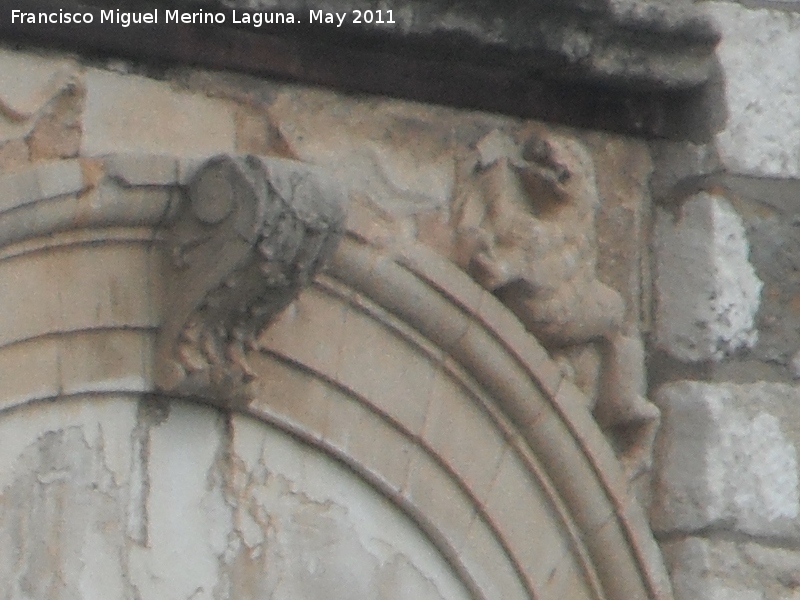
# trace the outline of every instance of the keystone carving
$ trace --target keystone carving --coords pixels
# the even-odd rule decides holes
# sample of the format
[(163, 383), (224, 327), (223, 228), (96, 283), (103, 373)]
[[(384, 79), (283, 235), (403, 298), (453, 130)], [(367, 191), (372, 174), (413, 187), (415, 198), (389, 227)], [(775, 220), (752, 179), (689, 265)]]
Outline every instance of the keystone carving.
[(246, 384), (255, 376), (246, 359), (246, 350), (252, 348), (255, 337), (313, 278), (334, 250), (344, 230), (345, 194), (309, 165), (286, 160), (223, 156), (212, 158), (197, 171), (186, 188), (186, 196), (167, 238), (170, 250), (166, 273), (166, 317), (158, 338), (157, 387), (168, 393), (237, 401), (247, 397)]
[(650, 465), (653, 443), (659, 420), (659, 410), (645, 398), (644, 352), (638, 336), (628, 336), (622, 330), (624, 303), (619, 293), (598, 280), (596, 272), (597, 251), (594, 219), (598, 198), (591, 158), (576, 141), (551, 135), (546, 138), (533, 134), (520, 144), (496, 130), (477, 143), (475, 154), (466, 165), (465, 184), (454, 206), (457, 235), (456, 261), (481, 285), (495, 294), (554, 355), (567, 362), (575, 380), (593, 398), (595, 418), (610, 436), (631, 479)]

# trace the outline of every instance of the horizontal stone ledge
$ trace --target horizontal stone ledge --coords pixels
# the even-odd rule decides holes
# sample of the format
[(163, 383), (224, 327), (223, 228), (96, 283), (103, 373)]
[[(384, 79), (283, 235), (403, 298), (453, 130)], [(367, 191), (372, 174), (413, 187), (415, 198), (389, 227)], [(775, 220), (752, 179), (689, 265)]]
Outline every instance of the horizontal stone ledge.
[[(481, 8), (465, 1), (450, 3), (395, 0), (386, 3), (313, 0), (307, 3), (282, 0), (265, 12), (297, 15), (298, 23), (256, 27), (232, 22), (234, 9), (242, 20), (241, 2), (234, 1), (225, 7), (211, 0), (185, 5), (186, 14), (218, 11), (226, 16), (224, 23), (211, 25), (165, 23), (166, 1), (159, 10), (141, 5), (140, 11), (161, 10), (158, 24), (101, 23), (101, 5), (111, 5), (107, 0), (95, 0), (94, 7), (43, 0), (29, 0), (25, 11), (87, 11), (96, 16), (91, 24), (23, 24), (0, 19), (0, 38), (106, 56), (114, 55), (145, 62), (178, 64), (236, 71), (262, 76), (278, 76), (353, 92), (364, 92), (508, 114), (650, 137), (706, 139), (714, 125), (706, 122), (703, 89), (715, 69), (714, 49), (719, 37), (710, 22), (692, 5), (598, 0), (591, 3), (563, 2), (489, 3)], [(356, 11), (377, 10), (392, 10), (394, 25), (354, 24)], [(309, 11), (327, 9), (347, 15), (346, 24), (309, 23)], [(0, 0), (0, 15), (19, 8), (10, 0)]]
[[(709, 76), (713, 51), (719, 37), (711, 22), (690, 4), (665, 3), (642, 0), (611, 1), (537, 0), (522, 2), (493, 2), (398, 0), (279, 0), (275, 2), (248, 2), (241, 0), (197, 0), (185, 5), (187, 13), (200, 7), (210, 11), (228, 11), (226, 22), (252, 30), (245, 13), (268, 15), (291, 14), (314, 38), (323, 35), (341, 45), (386, 50), (413, 55), (442, 55), (468, 63), (493, 65), (514, 64), (529, 72), (536, 72), (559, 79), (614, 82), (624, 87), (628, 85), (670, 89), (690, 88), (705, 82)], [(161, 0), (157, 4), (174, 9), (175, 2)]]

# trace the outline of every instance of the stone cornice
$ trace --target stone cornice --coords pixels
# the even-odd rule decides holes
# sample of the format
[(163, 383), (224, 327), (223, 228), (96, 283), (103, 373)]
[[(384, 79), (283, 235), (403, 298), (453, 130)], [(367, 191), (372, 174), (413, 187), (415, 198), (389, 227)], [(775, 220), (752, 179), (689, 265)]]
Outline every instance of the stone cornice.
[[(196, 0), (185, 3), (187, 11), (199, 6), (214, 11), (222, 7), (239, 11), (290, 12), (303, 24), (308, 24), (310, 11), (335, 12), (346, 16), (342, 23), (316, 24), (305, 31), (316, 37), (324, 34), (340, 46), (425, 57), (442, 56), (476, 65), (511, 66), (522, 73), (533, 74), (568, 81), (600, 82), (624, 88), (676, 90), (693, 88), (708, 81), (713, 64), (713, 52), (719, 37), (711, 22), (692, 4), (684, 2), (659, 2), (651, 0), (622, 0), (491, 2), (424, 0), (355, 1), (350, 0), (257, 0), (251, 3), (239, 0)], [(380, 10), (383, 18), (391, 11), (394, 24), (354, 23), (355, 11)], [(174, 6), (175, 2), (162, 0), (158, 4)]]
[[(99, 23), (100, 7), (115, 6), (110, 0), (94, 0), (95, 9), (44, 0), (30, 0), (26, 10), (90, 10), (97, 16), (93, 25), (23, 25), (10, 23), (10, 11), (18, 7), (9, 0), (0, 0), (0, 38), (85, 52), (129, 57), (140, 61), (192, 65), (281, 77), (353, 91), (376, 93), (568, 123), (572, 125), (666, 138), (696, 138), (709, 135), (712, 124), (703, 122), (701, 90), (714, 73), (717, 33), (694, 5), (682, 2), (659, 3), (634, 0), (607, 0), (556, 2), (427, 2), (408, 0), (352, 2), (348, 0), (288, 0), (256, 2), (262, 12), (293, 12), (301, 24), (259, 27), (232, 24), (232, 7), (245, 3), (233, 0), (224, 6), (216, 0), (189, 3), (157, 2), (161, 8), (180, 6), (187, 11), (228, 11), (225, 25), (143, 25), (127, 27)], [(395, 26), (353, 25), (352, 11), (379, 7), (393, 11)], [(341, 26), (308, 23), (309, 10), (349, 11), (351, 23)], [(152, 2), (138, 10), (154, 7)]]

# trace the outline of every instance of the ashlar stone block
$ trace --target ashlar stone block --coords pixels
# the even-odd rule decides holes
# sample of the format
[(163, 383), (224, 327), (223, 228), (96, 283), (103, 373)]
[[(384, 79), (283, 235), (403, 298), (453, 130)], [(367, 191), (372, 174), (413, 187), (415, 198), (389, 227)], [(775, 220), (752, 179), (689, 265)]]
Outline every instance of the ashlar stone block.
[(734, 544), (725, 542), (717, 543), (701, 538), (690, 538), (665, 546), (665, 557), (671, 568), (674, 592), (676, 600), (765, 600), (765, 593), (758, 588), (758, 583), (754, 581), (739, 581), (735, 574), (737, 559), (735, 555), (736, 550)]
[(655, 460), (655, 497), (651, 517), (656, 532), (724, 531), (757, 536), (779, 536), (783, 539), (800, 540), (800, 488), (797, 456), (800, 443), (800, 387), (766, 382), (738, 385), (683, 381), (665, 385), (656, 393), (656, 400), (662, 412), (662, 426), (657, 440)]
[(727, 125), (716, 137), (716, 146), (721, 162), (728, 170), (739, 173), (760, 176), (797, 177), (800, 173), (800, 140), (796, 134), (800, 121), (800, 79), (786, 75), (800, 71), (800, 13), (767, 7), (750, 8), (734, 2), (709, 2), (703, 4), (722, 34), (722, 40), (716, 51), (725, 81)]
[(131, 75), (125, 76), (99, 70), (89, 70), (85, 77), (87, 92), (84, 114), (81, 153), (88, 156), (102, 155), (117, 152), (166, 154), (190, 156), (204, 156), (217, 152), (232, 152), (235, 148), (235, 129), (232, 106), (227, 102), (173, 89), (169, 84)]
[(701, 192), (685, 201), (675, 212), (662, 210), (656, 218), (656, 291), (657, 295), (656, 332), (658, 345), (678, 359), (689, 362), (721, 359), (731, 352), (755, 345), (758, 335), (755, 320), (760, 304), (760, 296), (763, 285), (749, 261), (749, 245), (742, 219), (724, 197)]
[(21, 169), (0, 177), (0, 212), (8, 211), (34, 202), (80, 192), (85, 188), (79, 160), (65, 160), (45, 163), (32, 168)]

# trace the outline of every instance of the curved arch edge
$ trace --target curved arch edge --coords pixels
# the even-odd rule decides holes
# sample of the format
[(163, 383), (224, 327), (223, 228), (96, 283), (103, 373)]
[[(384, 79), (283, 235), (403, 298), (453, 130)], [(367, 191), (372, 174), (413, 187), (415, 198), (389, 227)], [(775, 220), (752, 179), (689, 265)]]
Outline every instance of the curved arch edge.
[[(670, 599), (671, 593), (665, 570), (642, 511), (628, 495), (626, 482), (613, 452), (591, 416), (586, 399), (569, 381), (564, 380), (545, 351), (504, 306), (446, 259), (419, 247), (400, 248), (388, 255), (348, 237), (335, 254), (328, 274), (394, 315), (456, 361), (496, 403), (544, 466), (546, 478), (568, 511), (608, 599), (633, 598)], [(136, 259), (147, 284), (140, 294), (161, 294), (163, 263), (153, 255), (161, 252), (163, 226), (173, 222), (184, 198), (183, 186), (203, 161), (148, 156), (116, 157), (67, 161), (64, 188), (44, 187), (54, 168), (46, 163), (30, 168), (26, 176), (37, 182), (30, 194), (20, 194), (0, 209), (0, 236), (7, 258), (40, 255), (59, 244), (64, 251), (119, 235), (119, 231), (138, 228), (158, 232), (124, 240), (143, 256)], [(171, 391), (157, 387), (151, 374), (158, 361), (151, 342), (152, 334), (165, 326), (164, 307), (148, 306), (138, 313), (117, 314), (110, 307), (108, 319), (99, 329), (143, 332), (139, 364), (131, 363), (130, 371), (144, 374), (132, 389), (142, 393)], [(0, 358), (30, 340), (77, 337), (87, 326), (78, 320), (74, 323), (36, 325), (40, 328), (22, 331), (17, 339), (0, 342)], [(31, 388), (17, 396), (16, 405), (65, 394), (63, 379), (48, 387)], [(201, 399), (235, 410), (244, 410), (246, 405), (218, 393)], [(86, 286), (99, 294), (111, 294), (111, 273), (106, 281), (87, 279)], [(98, 379), (88, 372), (83, 391), (100, 390)], [(86, 164), (101, 164), (104, 175), (96, 179)], [(14, 186), (9, 174), (0, 176), (0, 188)], [(106, 381), (104, 390), (119, 389), (119, 381)], [(194, 389), (178, 396), (199, 400)], [(40, 244), (39, 238), (59, 232), (63, 233)], [(89, 193), (97, 201), (88, 203), (79, 196)], [(96, 237), (75, 232), (95, 230)], [(43, 207), (41, 219), (31, 217)]]

